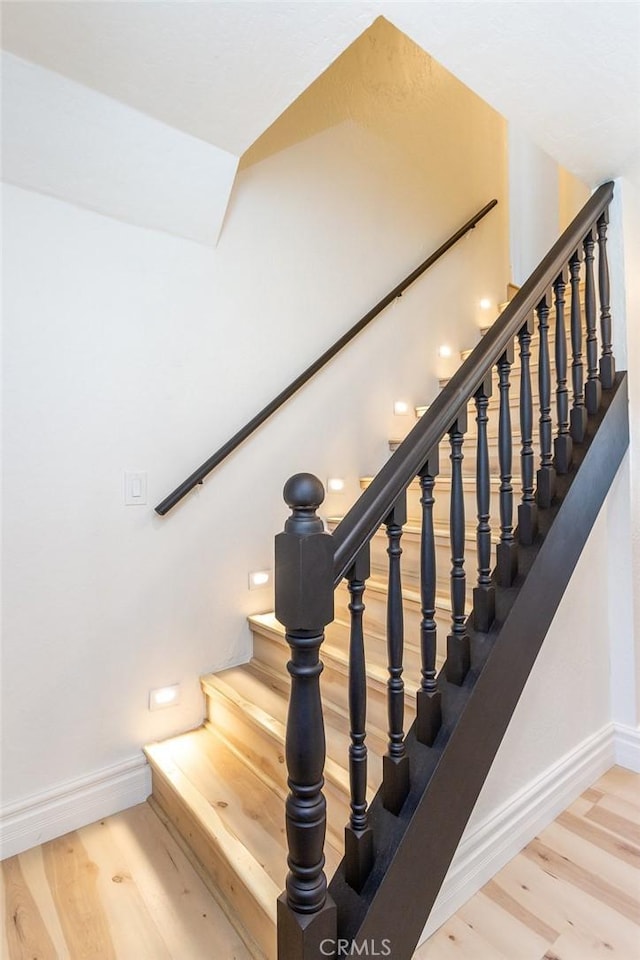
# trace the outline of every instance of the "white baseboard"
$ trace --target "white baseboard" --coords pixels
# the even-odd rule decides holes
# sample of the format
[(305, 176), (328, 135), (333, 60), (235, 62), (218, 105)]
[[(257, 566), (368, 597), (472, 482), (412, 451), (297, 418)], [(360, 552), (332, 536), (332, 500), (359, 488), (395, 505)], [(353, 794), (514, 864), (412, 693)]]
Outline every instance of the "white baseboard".
[[(549, 768), (463, 837), (421, 939), (426, 939), (583, 791), (615, 763), (640, 773), (640, 729), (616, 723), (607, 725)], [(8, 857), (144, 801), (151, 792), (150, 769), (142, 755), (83, 778), (70, 781), (47, 792), (5, 807), (0, 818), (0, 860)]]
[(581, 743), (512, 797), (489, 817), (465, 834), (456, 853), (421, 938), (420, 943), (430, 936), (472, 896), (563, 810), (618, 760), (614, 724), (608, 725)]
[(633, 727), (618, 723), (614, 723), (615, 751), (615, 763), (636, 772), (640, 772), (640, 727)]
[(151, 792), (150, 772), (144, 756), (140, 756), (101, 770), (88, 776), (70, 781), (46, 792), (5, 807), (0, 818), (0, 859), (15, 855), (25, 850), (144, 801)]

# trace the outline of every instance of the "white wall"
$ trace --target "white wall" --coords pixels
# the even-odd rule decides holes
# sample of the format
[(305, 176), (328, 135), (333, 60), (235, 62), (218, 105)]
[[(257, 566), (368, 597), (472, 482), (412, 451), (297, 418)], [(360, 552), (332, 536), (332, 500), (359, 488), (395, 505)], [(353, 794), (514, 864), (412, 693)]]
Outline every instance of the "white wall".
[[(622, 355), (621, 367), (629, 370), (630, 414), (630, 471), (629, 510), (624, 542), (628, 543), (630, 533), (630, 550), (625, 551), (631, 588), (632, 610), (627, 606), (622, 608), (618, 626), (623, 637), (632, 629), (635, 640), (635, 717), (631, 707), (626, 710), (624, 723), (640, 726), (640, 321), (640, 274), (637, 267), (640, 262), (640, 183), (620, 177), (616, 182), (616, 201), (611, 212), (611, 225), (609, 231), (613, 243), (612, 282), (612, 311), (614, 319), (614, 349), (617, 357)], [(620, 344), (621, 330), (626, 342)], [(621, 671), (630, 663), (628, 656)], [(621, 287), (624, 291), (624, 297), (620, 296)]]
[(584, 739), (602, 729), (610, 720), (608, 601), (607, 577), (601, 577), (602, 589), (584, 589), (592, 582), (595, 570), (600, 569), (602, 558), (606, 558), (608, 566), (615, 567), (614, 532), (607, 522), (610, 496), (601, 510), (556, 613), (505, 736), (477, 802), (467, 829), (471, 830), (504, 800), (518, 792)]
[[(5, 289), (4, 800), (12, 803), (135, 756), (143, 743), (198, 724), (202, 714), (198, 675), (247, 658), (251, 650), (245, 615), (271, 607), (270, 591), (247, 592), (247, 571), (271, 565), (273, 536), (283, 525), (282, 484), (297, 469), (348, 477), (348, 498), (356, 492), (358, 476), (380, 467), (393, 426), (392, 401), (399, 396), (414, 403), (429, 401), (437, 388), (436, 346), (445, 339), (458, 349), (477, 338), (477, 302), (482, 295), (500, 301), (508, 278), (503, 121), (485, 108), (480, 122), (468, 132), (462, 126), (418, 165), (397, 145), (345, 122), (247, 169), (239, 177), (219, 245), (216, 250), (123, 223), (14, 186), (5, 187)], [(357, 348), (352, 348), (171, 516), (160, 520), (151, 507), (451, 232), (494, 194), (502, 203), (481, 226), (369, 330)], [(122, 471), (148, 471), (149, 508), (123, 506)], [(173, 681), (184, 685), (180, 707), (148, 713), (147, 690)], [(464, 184), (448, 184), (452, 152), (474, 157)], [(344, 509), (338, 497), (326, 512)]]
[[(611, 620), (611, 606), (619, 592), (619, 580), (626, 581), (625, 559), (618, 546), (625, 533), (619, 523), (628, 502), (624, 499), (629, 478), (629, 454), (625, 455), (579, 559), (477, 801), (421, 939), (426, 939), (584, 790), (620, 758), (619, 743), (620, 728), (611, 722), (624, 705), (620, 692), (610, 682), (611, 660), (622, 653), (628, 659), (631, 631), (624, 638), (617, 634), (622, 623)], [(633, 672), (633, 654), (626, 667)], [(635, 759), (640, 761), (635, 743)]]
[(2, 180), (66, 200), (139, 226), (148, 227), (214, 246), (222, 226), (239, 158), (57, 74), (3, 52), (2, 59), (3, 112), (2, 121)]
[(508, 137), (509, 169), (510, 247), (512, 280), (520, 287), (559, 236), (559, 172), (557, 163), (537, 146), (519, 126), (510, 123)]

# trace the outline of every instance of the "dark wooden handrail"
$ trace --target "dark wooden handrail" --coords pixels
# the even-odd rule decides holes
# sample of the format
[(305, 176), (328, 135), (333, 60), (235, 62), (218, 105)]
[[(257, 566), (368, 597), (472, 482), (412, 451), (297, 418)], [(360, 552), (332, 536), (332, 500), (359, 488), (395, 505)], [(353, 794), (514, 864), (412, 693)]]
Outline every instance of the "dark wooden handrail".
[(398, 498), (418, 473), (451, 425), (525, 323), (528, 316), (554, 282), (597, 219), (610, 203), (614, 187), (613, 182), (606, 182), (599, 187), (524, 284), (495, 323), (430, 406), (428, 411), (408, 435), (334, 531), (334, 584), (338, 584), (353, 565), (360, 551), (384, 521)]
[(166, 514), (197, 485), (202, 483), (206, 476), (222, 462), (334, 357), (389, 305), (466, 234), (498, 204), (497, 199), (493, 199), (482, 208), (400, 283), (395, 287), (312, 364), (280, 393), (161, 502), (155, 507), (155, 511), (162, 516)]

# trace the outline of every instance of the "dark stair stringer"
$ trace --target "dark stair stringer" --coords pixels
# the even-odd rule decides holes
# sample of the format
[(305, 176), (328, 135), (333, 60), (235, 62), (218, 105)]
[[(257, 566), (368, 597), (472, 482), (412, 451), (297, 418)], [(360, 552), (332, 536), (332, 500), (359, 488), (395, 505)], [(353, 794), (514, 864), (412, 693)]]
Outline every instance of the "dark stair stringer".
[(533, 545), (519, 549), (520, 573), (511, 588), (496, 588), (497, 615), (491, 631), (485, 635), (471, 630), (472, 664), (462, 688), (446, 683), (444, 669), (440, 674), (444, 723), (432, 748), (417, 743), (413, 727), (405, 738), (411, 765), (411, 791), (398, 817), (384, 809), (379, 791), (370, 807), (370, 821), (376, 841), (375, 865), (359, 895), (345, 882), (342, 862), (328, 889), (337, 905), (339, 937), (354, 942), (352, 955), (361, 955), (386, 940), (393, 960), (410, 960), (545, 637), (629, 443), (627, 374), (619, 373), (612, 390), (603, 392), (601, 410), (589, 420), (586, 441), (575, 448), (575, 463), (570, 473), (559, 477), (553, 506), (540, 512), (540, 531)]

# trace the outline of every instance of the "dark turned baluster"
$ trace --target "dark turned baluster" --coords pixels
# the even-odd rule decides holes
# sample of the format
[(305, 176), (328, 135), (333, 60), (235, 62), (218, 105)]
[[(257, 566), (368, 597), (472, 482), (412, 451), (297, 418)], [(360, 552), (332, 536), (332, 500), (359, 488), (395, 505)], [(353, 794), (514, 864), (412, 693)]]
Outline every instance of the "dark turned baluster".
[(499, 432), (498, 443), (500, 478), (499, 500), (501, 528), (500, 539), (496, 552), (496, 581), (502, 587), (511, 587), (517, 571), (517, 547), (513, 533), (513, 489), (511, 483), (512, 459), (512, 437), (509, 398), (510, 385), (509, 380), (510, 370), (514, 357), (513, 343), (510, 345), (498, 362), (499, 404)]
[(570, 416), (570, 430), (573, 441), (580, 444), (584, 439), (587, 422), (587, 411), (584, 401), (583, 378), (582, 343), (582, 327), (580, 303), (579, 279), (580, 267), (580, 255), (577, 250), (572, 256), (569, 262), (569, 266), (571, 290), (571, 328), (573, 405)]
[(389, 676), (388, 685), (388, 709), (389, 731), (388, 753), (383, 757), (383, 801), (385, 808), (398, 815), (409, 791), (409, 759), (406, 753), (403, 728), (404, 718), (403, 648), (404, 640), (403, 605), (400, 568), (402, 527), (406, 522), (406, 493), (402, 493), (385, 521), (388, 540), (389, 569), (387, 611), (387, 643)]
[(363, 625), (364, 604), (363, 599), (366, 581), (370, 575), (370, 548), (368, 543), (360, 553), (347, 575), (350, 598), (349, 608), (351, 617), (349, 661), (349, 706), (351, 743), (349, 749), (349, 759), (351, 802), (350, 822), (345, 828), (345, 878), (348, 884), (359, 893), (371, 869), (373, 862), (373, 835), (368, 823), (366, 794), (367, 784), (366, 707), (367, 690)]
[(473, 592), (474, 625), (477, 630), (485, 632), (489, 630), (495, 616), (495, 587), (492, 582), (491, 567), (490, 487), (490, 470), (487, 432), (489, 399), (492, 392), (492, 377), (490, 372), (475, 394), (477, 433), (477, 455), (476, 478), (477, 512), (478, 523), (476, 536), (478, 564), (478, 582)]
[(552, 442), (551, 395), (551, 380), (548, 335), (548, 328), (549, 307), (546, 294), (536, 308), (538, 319), (540, 337), (539, 342), (539, 391), (540, 413), (539, 427), (541, 455), (540, 468), (537, 473), (537, 500), (538, 506), (545, 508), (551, 504), (555, 491), (556, 472), (553, 465)]
[(602, 349), (602, 355), (600, 361), (600, 381), (603, 389), (612, 389), (615, 379), (615, 361), (612, 351), (612, 321), (610, 309), (610, 291), (607, 252), (607, 227), (609, 220), (609, 214), (608, 209), (599, 217), (597, 225), (599, 256), (598, 270), (600, 309), (600, 318)]
[(531, 353), (530, 347), (534, 326), (533, 314), (531, 315), (518, 334), (521, 366), (520, 408), (522, 501), (518, 507), (518, 542), (523, 545), (531, 545), (537, 533), (538, 524), (536, 500), (534, 490), (534, 456), (532, 436), (533, 426), (533, 406), (530, 365)]
[(434, 498), (433, 494), (435, 479), (439, 472), (439, 459), (438, 448), (434, 449), (419, 473), (421, 490), (422, 520), (421, 551), (421, 606), (422, 618), (420, 627), (422, 668), (421, 686), (417, 693), (417, 707), (416, 736), (418, 741), (428, 746), (433, 744), (442, 723), (441, 698), (436, 679), (436, 662), (437, 628), (435, 617), (436, 601), (436, 560), (433, 515)]
[(598, 361), (598, 353), (595, 288), (594, 275), (594, 252), (595, 242), (594, 233), (591, 229), (584, 240), (585, 272), (585, 314), (587, 334), (586, 346), (587, 368), (587, 381), (585, 385), (585, 403), (588, 415), (593, 415), (598, 411), (601, 400), (601, 386), (599, 378)]
[(553, 284), (555, 304), (556, 324), (556, 337), (555, 350), (557, 385), (556, 397), (558, 428), (558, 434), (554, 441), (554, 457), (556, 472), (560, 474), (566, 474), (571, 466), (572, 459), (573, 443), (569, 428), (569, 397), (567, 387), (567, 352), (566, 333), (564, 313), (565, 303), (566, 273), (564, 269)]
[(467, 428), (466, 406), (459, 414), (449, 430), (449, 435), (451, 450), (450, 458), (452, 466), (450, 517), (450, 532), (452, 556), (451, 583), (452, 629), (447, 639), (446, 677), (449, 682), (461, 686), (470, 667), (470, 642), (465, 627), (465, 598), (466, 578), (464, 568), (465, 521), (462, 469), (464, 434)]
[(286, 828), (289, 854), (286, 890), (278, 899), (278, 957), (315, 957), (321, 955), (321, 943), (337, 937), (336, 905), (328, 895), (323, 852), (326, 827), (326, 803), (322, 791), (326, 747), (319, 679), (322, 668), (318, 653), (324, 638), (324, 627), (333, 620), (334, 593), (333, 584), (333, 547), (331, 535), (324, 533), (323, 522), (315, 513), (325, 497), (321, 481), (310, 474), (297, 474), (284, 487), (284, 499), (293, 512), (275, 541), (275, 607), (277, 619), (285, 626), (291, 657), (287, 667), (292, 679), (286, 733), (286, 753), (289, 793), (286, 802)]

